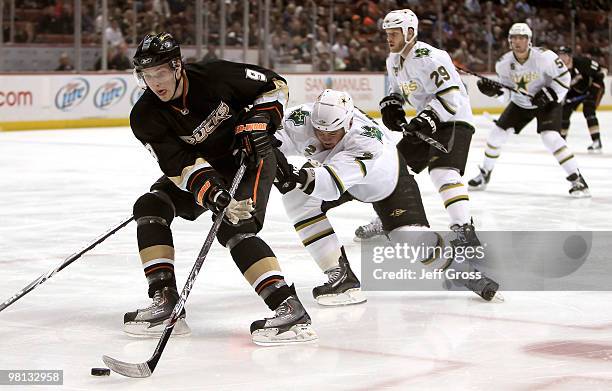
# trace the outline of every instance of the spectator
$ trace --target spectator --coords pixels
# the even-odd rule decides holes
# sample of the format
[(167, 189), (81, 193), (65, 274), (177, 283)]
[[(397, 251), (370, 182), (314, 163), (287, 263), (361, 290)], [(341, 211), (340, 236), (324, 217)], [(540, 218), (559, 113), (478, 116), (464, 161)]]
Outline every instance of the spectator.
[(205, 55), (203, 56), (202, 61), (206, 63), (211, 62), (218, 60), (218, 57), (216, 53), (214, 45), (209, 44), (207, 47), (207, 51)]
[(113, 70), (127, 70), (132, 68), (132, 63), (128, 55), (128, 48), (127, 43), (123, 42), (118, 45), (108, 64), (108, 69)]
[(107, 27), (104, 34), (105, 38), (112, 48), (117, 47), (121, 44), (125, 42), (123, 36), (122, 32), (119, 26), (119, 22), (115, 19), (110, 20), (110, 26)]
[(66, 52), (62, 52), (59, 58), (59, 64), (57, 68), (54, 70), (59, 71), (73, 71), (74, 69), (73, 65), (71, 60)]

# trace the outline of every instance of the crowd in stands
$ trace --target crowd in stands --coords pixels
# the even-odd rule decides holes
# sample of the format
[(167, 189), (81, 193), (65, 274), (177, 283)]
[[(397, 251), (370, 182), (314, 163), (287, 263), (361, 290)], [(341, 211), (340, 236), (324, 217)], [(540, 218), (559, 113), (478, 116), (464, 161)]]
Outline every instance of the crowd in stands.
[[(482, 0), (379, 0), (335, 0), (332, 11), (329, 1), (271, 0), (269, 57), (272, 65), (310, 63), (319, 71), (384, 71), (388, 52), (384, 33), (380, 28), (385, 14), (392, 9), (410, 8), (420, 17), (419, 39), (446, 50), (456, 63), (476, 71), (487, 71), (507, 48), (507, 33), (511, 24), (518, 21), (527, 21), (535, 32), (534, 45), (555, 49), (571, 43), (571, 10), (567, 6), (572, 2), (556, 0), (534, 2), (530, 0), (497, 0), (489, 2)], [(108, 0), (108, 12), (109, 24), (103, 34), (100, 1), (82, 0), (82, 34), (83, 44), (99, 45), (102, 35), (110, 45), (109, 64), (114, 56), (125, 52), (125, 44), (133, 46), (148, 32), (170, 31), (183, 45), (193, 45), (195, 41), (195, 0)], [(17, 3), (14, 43), (59, 43), (70, 44), (74, 42), (73, 0), (22, 0)], [(572, 0), (576, 6), (575, 19), (576, 51), (591, 57), (609, 68), (607, 63), (609, 47), (608, 16), (610, 5), (608, 0)], [(226, 46), (240, 46), (244, 43), (243, 19), (243, 1), (226, 1)], [(220, 1), (207, 1), (208, 44), (216, 45), (220, 44)], [(262, 24), (257, 0), (250, 0), (248, 42), (251, 47), (261, 47)], [(8, 9), (4, 9), (4, 42), (8, 41)], [(129, 65), (124, 61), (118, 61), (123, 66)], [(487, 53), (491, 45), (491, 58)]]

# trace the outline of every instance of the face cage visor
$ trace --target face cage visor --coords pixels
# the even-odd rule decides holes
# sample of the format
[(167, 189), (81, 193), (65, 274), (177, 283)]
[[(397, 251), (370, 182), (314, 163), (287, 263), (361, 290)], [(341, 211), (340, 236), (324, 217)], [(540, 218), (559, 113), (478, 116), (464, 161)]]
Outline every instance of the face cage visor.
[[(135, 79), (138, 86), (142, 89), (148, 88), (144, 76), (142, 72), (145, 69), (164, 64), (165, 63), (157, 64), (146, 68), (134, 67), (132, 74)], [(177, 58), (172, 60), (167, 63), (175, 72), (182, 64), (181, 58)]]

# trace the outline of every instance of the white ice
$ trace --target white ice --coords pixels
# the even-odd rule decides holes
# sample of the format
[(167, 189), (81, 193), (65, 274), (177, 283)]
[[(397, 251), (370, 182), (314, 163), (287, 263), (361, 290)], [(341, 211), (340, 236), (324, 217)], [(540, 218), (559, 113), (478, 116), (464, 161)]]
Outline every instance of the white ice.
[[(64, 369), (64, 389), (169, 390), (384, 390), (612, 390), (612, 294), (605, 292), (505, 292), (506, 303), (486, 303), (467, 292), (411, 292), (369, 293), (367, 304), (343, 308), (320, 308), (309, 292), (325, 278), (306, 253), (285, 216), (277, 192), (273, 190), (263, 235), (277, 254), (288, 280), (294, 281), (320, 338), (316, 345), (264, 348), (250, 343), (249, 323), (270, 313), (243, 278), (225, 249), (215, 242), (187, 302), (188, 320), (193, 332), (190, 337), (171, 339), (152, 378), (132, 379), (115, 374), (98, 379), (89, 374), (90, 367), (101, 367), (103, 353), (126, 361), (142, 362), (149, 358), (158, 340), (134, 340), (121, 332), (123, 313), (147, 305), (146, 284), (139, 261), (133, 222), (0, 314), (0, 369)], [(5, 299), (130, 214), (133, 203), (160, 174), (157, 164), (126, 127), (90, 129), (0, 133), (0, 263), (3, 267), (0, 301)], [(574, 114), (569, 143), (591, 188), (593, 199), (570, 199), (564, 172), (543, 146), (532, 123), (520, 136), (512, 136), (504, 148), (487, 192), (471, 192), (472, 215), (479, 230), (612, 230), (612, 140), (609, 136), (612, 125), (612, 112), (600, 113), (604, 155), (589, 155), (585, 152), (590, 141), (583, 116)], [(205, 215), (195, 223), (178, 219), (173, 222), (178, 286), (183, 284), (212, 221)], [(330, 212), (331, 220), (345, 245), (354, 269), (359, 270), (359, 245), (351, 241), (354, 229), (372, 217), (371, 206), (353, 202)], [(447, 217), (426, 173), (417, 176), (432, 227), (446, 229)], [(491, 121), (479, 116), (465, 180), (476, 174)]]

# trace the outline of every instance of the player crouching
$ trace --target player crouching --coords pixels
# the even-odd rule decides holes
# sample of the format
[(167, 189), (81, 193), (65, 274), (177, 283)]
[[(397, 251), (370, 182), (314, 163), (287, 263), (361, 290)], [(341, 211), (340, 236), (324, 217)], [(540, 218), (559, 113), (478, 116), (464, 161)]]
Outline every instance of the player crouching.
[[(283, 195), (285, 209), (306, 249), (328, 277), (328, 282), (313, 289), (313, 296), (320, 305), (341, 305), (364, 303), (366, 299), (360, 289), (359, 281), (351, 269), (345, 251), (325, 213), (332, 208), (352, 200), (371, 203), (384, 229), (392, 240), (423, 244), (430, 248), (443, 246), (443, 240), (438, 234), (430, 230), (417, 184), (387, 131), (359, 110), (354, 108), (352, 99), (348, 93), (328, 89), (322, 92), (313, 104), (305, 104), (288, 109), (283, 121), (283, 127), (274, 134), (281, 144), (277, 153), (279, 168), (277, 175), (277, 186)], [(485, 277), (480, 282), (478, 294), (488, 300), (494, 296), (498, 288), (497, 283)], [(433, 253), (424, 255), (420, 262), (437, 269), (445, 269), (455, 262), (444, 259), (436, 259)], [(306, 157), (310, 160), (297, 171), (284, 159), (284, 155)]]

